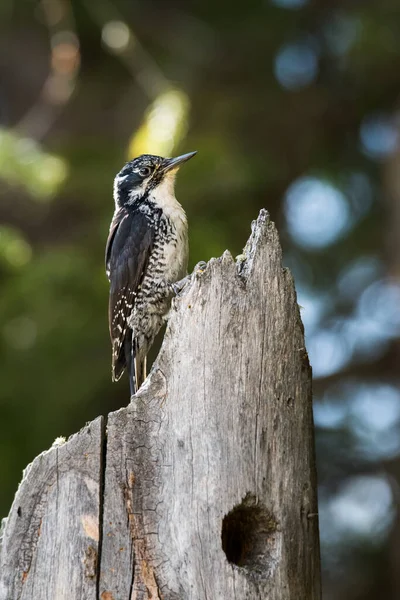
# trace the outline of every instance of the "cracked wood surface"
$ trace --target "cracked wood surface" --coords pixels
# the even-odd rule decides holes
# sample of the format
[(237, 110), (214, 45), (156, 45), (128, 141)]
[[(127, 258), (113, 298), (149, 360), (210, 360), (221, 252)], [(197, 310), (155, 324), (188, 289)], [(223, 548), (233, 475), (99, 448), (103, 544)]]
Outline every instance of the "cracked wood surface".
[(97, 600), (97, 586), (100, 504), (100, 489), (103, 435), (102, 416), (63, 443), (41, 454), (25, 469), (23, 478), (16, 495), (8, 518), (3, 524), (0, 546), (0, 600)]
[(221, 259), (212, 259), (204, 271), (197, 274), (174, 302), (163, 346), (148, 378), (128, 407), (108, 415), (105, 458), (103, 462), (101, 423), (98, 419), (62, 446), (37, 457), (21, 483), (3, 532), (1, 552), (0, 600), (26, 599), (175, 600), (320, 600), (319, 548), (310, 371), (292, 277), (282, 266), (278, 235), (266, 212), (262, 210), (243, 254), (236, 263), (227, 251)]

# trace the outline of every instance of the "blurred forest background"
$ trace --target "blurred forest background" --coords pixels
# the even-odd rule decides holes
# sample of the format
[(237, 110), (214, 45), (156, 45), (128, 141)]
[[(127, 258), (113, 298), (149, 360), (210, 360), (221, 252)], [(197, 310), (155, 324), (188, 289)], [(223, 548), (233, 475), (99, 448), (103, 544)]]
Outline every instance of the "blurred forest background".
[(177, 194), (189, 216), (191, 265), (229, 249), (239, 255), (260, 208), (265, 206), (279, 226), (287, 265), (294, 271), (314, 376), (324, 600), (392, 600), (400, 598), (400, 362), (400, 109), (400, 12), (398, 0), (250, 0), (243, 2), (132, 0), (0, 0), (0, 516), (6, 516), (24, 466), (58, 437), (76, 431), (88, 420), (128, 404), (128, 381), (112, 386), (107, 321), (108, 284), (103, 265), (104, 246), (113, 209), (112, 180), (125, 161), (142, 152), (171, 155), (198, 149), (198, 155), (178, 175)]

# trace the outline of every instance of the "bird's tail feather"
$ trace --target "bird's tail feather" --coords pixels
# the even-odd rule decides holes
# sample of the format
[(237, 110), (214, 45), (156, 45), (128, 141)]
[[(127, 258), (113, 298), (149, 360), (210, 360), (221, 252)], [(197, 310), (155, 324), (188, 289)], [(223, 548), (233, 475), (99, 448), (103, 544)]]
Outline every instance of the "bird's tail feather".
[(135, 353), (134, 366), (136, 388), (136, 392), (141, 386), (146, 379), (147, 373), (146, 375), (147, 360), (146, 356), (141, 356), (140, 353)]
[(124, 347), (123, 351), (124, 359), (125, 366), (126, 366), (129, 378), (130, 392), (131, 396), (135, 394), (137, 390), (135, 374), (135, 366), (134, 368), (135, 360), (135, 345), (132, 339), (132, 334), (130, 331), (126, 336), (124, 342)]
[(118, 359), (113, 363), (112, 368), (112, 382), (117, 382), (121, 378), (126, 366), (125, 361), (125, 359), (123, 362)]
[(129, 376), (130, 390), (131, 396), (135, 394), (141, 386), (146, 378), (147, 357), (141, 353), (137, 347), (134, 339), (132, 339), (132, 334), (127, 334), (122, 348), (117, 357), (113, 355), (112, 372), (112, 381), (118, 381), (126, 368)]

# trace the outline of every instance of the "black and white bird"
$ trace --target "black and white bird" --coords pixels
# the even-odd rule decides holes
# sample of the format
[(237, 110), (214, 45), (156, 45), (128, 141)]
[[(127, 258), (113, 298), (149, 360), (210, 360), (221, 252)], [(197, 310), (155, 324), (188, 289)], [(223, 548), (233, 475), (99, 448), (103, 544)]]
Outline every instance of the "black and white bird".
[(180, 166), (197, 153), (193, 152), (174, 158), (166, 158), (150, 155), (143, 155), (127, 163), (114, 179), (114, 193), (115, 209), (106, 246), (106, 272), (110, 282), (109, 315), (109, 325), (112, 348), (112, 380), (117, 381), (127, 367), (132, 395), (137, 391), (146, 377), (146, 359), (148, 352), (168, 313), (175, 288), (174, 284), (183, 279), (187, 272), (188, 256), (188, 229), (186, 215), (182, 207), (175, 197), (174, 187), (175, 177)]

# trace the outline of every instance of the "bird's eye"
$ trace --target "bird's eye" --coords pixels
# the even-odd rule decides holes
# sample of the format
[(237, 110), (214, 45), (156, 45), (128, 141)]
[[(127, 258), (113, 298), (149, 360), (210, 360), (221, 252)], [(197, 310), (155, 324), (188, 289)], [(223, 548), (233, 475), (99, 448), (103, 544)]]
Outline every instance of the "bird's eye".
[(146, 177), (150, 175), (151, 171), (152, 170), (148, 167), (144, 167), (139, 170), (140, 177)]

